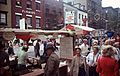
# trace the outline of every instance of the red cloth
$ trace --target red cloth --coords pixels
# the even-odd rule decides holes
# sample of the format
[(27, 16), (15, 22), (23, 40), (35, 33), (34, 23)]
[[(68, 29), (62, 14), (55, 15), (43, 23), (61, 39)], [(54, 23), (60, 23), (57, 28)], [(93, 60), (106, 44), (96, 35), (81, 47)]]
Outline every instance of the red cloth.
[(85, 30), (83, 30), (83, 34), (86, 35), (89, 33)]
[(25, 41), (27, 41), (33, 36), (29, 35), (17, 35), (16, 37)]
[(71, 26), (70, 24), (66, 26), (66, 29), (73, 30), (74, 30), (74, 26)]
[(102, 58), (98, 59), (98, 64), (96, 70), (96, 71), (100, 73), (100, 76), (119, 76), (119, 67), (118, 63), (115, 59), (108, 57), (100, 57)]

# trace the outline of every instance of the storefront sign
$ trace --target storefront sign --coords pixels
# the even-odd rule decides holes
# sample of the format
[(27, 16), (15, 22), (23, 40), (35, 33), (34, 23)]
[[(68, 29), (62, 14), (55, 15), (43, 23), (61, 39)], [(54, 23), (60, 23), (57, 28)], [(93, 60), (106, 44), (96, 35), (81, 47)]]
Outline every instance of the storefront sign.
[(33, 11), (22, 10), (23, 13), (31, 14), (35, 14), (35, 12)]
[(65, 23), (67, 24), (74, 23), (74, 19), (75, 13), (74, 11), (70, 11), (68, 12), (64, 12), (66, 13), (65, 16)]
[(4, 32), (3, 34), (3, 38), (6, 40), (13, 40), (15, 38), (15, 34), (12, 32)]
[(71, 59), (73, 58), (73, 38), (71, 37), (64, 37), (66, 38), (61, 38), (60, 41), (60, 58)]

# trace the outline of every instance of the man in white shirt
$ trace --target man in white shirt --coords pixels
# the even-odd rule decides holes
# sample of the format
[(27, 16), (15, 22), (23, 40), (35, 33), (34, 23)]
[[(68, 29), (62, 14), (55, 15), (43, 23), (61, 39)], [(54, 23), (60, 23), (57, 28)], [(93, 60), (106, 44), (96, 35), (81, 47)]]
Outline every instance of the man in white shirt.
[(80, 53), (84, 56), (86, 56), (89, 52), (88, 48), (89, 49), (88, 43), (87, 45), (88, 42), (87, 39), (83, 39), (83, 44), (81, 45), (80, 46), (82, 52)]
[(99, 51), (99, 47), (98, 46), (94, 46), (93, 49), (93, 51), (89, 53), (87, 57), (86, 58), (87, 65), (89, 66), (89, 76), (99, 76), (99, 75), (96, 71), (97, 60), (100, 56)]
[(44, 52), (44, 43), (42, 41), (38, 44), (40, 44), (40, 47), (39, 51), (40, 57), (42, 57)]
[(26, 62), (29, 62), (30, 63), (29, 59), (28, 61), (28, 56), (27, 52), (28, 50), (28, 46), (26, 45), (27, 46), (23, 46), (23, 48), (17, 53), (18, 61), (18, 67), (19, 71), (25, 70), (26, 68)]

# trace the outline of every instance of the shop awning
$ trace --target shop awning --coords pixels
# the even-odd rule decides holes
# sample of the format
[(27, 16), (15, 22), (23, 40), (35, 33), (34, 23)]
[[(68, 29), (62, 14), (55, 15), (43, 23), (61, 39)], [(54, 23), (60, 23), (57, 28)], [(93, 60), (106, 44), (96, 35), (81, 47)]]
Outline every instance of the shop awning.
[(0, 32), (9, 32), (22, 33), (33, 33), (44, 34), (57, 33), (59, 34), (60, 33), (70, 34), (69, 33), (68, 31), (54, 30), (47, 30), (33, 29), (25, 29), (25, 30), (13, 28), (0, 28)]
[(96, 29), (86, 26), (74, 25), (70, 25), (73, 26), (75, 29), (79, 29), (87, 31), (94, 31)]

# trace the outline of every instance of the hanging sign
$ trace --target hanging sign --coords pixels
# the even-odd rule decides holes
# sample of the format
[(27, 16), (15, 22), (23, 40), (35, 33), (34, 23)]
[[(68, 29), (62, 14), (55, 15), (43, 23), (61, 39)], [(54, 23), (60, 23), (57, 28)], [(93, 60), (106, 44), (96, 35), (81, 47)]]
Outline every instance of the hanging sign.
[(3, 38), (6, 40), (13, 40), (15, 37), (15, 33), (11, 32), (4, 32), (3, 34)]
[(67, 24), (74, 23), (74, 19), (75, 13), (74, 11), (69, 11), (64, 13), (66, 14), (65, 17), (65, 23)]

